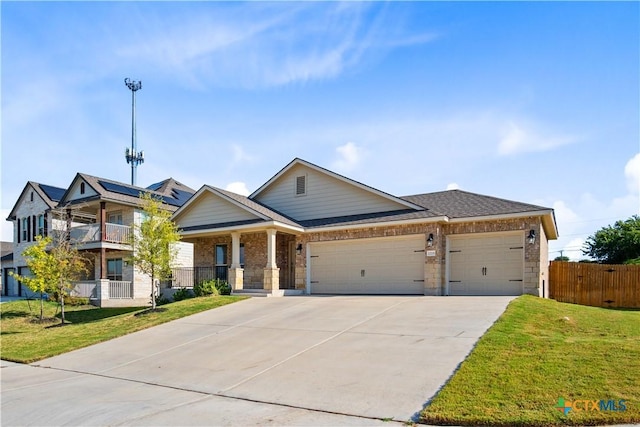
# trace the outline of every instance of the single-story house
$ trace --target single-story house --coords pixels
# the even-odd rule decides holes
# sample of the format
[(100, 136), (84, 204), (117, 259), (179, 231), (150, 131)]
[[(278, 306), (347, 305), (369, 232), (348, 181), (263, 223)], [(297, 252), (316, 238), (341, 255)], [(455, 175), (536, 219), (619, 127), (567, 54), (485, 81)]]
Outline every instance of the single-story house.
[(228, 280), (234, 290), (259, 289), (272, 294), (282, 294), (284, 290), (296, 290), (311, 294), (408, 294), (431, 295), (519, 295), (524, 293), (548, 297), (548, 240), (557, 239), (558, 233), (553, 209), (459, 190), (453, 190), (399, 197), (381, 191), (304, 160), (296, 158), (250, 195), (246, 197), (206, 184), (172, 214), (184, 241), (194, 244), (194, 269), (212, 269), (217, 277)]

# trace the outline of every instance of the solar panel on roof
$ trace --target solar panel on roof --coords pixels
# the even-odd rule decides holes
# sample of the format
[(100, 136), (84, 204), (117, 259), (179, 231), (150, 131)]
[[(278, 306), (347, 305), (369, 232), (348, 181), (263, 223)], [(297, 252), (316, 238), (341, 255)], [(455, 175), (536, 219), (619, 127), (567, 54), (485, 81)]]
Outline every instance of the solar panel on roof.
[(105, 190), (128, 196), (139, 197), (141, 190), (137, 188), (130, 187), (119, 184), (99, 180), (98, 182)]
[(61, 188), (51, 186), (42, 184), (38, 184), (42, 190), (51, 200), (56, 201), (60, 201), (66, 190)]
[(179, 204), (179, 206), (181, 206), (185, 203), (192, 197), (193, 193), (182, 190), (176, 189), (175, 188), (172, 190), (172, 194)]
[(147, 189), (152, 191), (156, 191), (160, 188), (161, 188), (165, 181), (163, 181), (153, 184), (149, 185), (151, 186), (146, 187)]

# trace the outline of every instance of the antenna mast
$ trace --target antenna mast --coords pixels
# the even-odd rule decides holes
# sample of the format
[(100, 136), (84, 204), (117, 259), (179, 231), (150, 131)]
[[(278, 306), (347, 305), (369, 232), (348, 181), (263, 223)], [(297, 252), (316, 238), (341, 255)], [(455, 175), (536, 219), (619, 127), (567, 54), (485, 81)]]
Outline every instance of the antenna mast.
[(142, 151), (138, 153), (136, 146), (136, 92), (142, 88), (142, 81), (133, 81), (128, 78), (124, 79), (125, 84), (132, 92), (132, 142), (131, 149), (127, 148), (126, 147), (125, 156), (127, 164), (131, 163), (131, 185), (136, 186), (136, 167), (144, 162), (144, 152)]

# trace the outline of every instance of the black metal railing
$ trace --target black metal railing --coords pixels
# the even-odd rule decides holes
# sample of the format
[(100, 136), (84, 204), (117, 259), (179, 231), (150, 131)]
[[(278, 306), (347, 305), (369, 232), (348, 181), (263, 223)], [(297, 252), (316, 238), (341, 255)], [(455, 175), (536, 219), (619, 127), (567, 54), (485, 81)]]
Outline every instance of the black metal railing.
[(217, 279), (227, 281), (228, 279), (228, 266), (216, 266), (214, 267), (181, 267), (172, 269), (172, 279), (166, 282), (169, 287), (176, 288), (190, 288), (199, 283)]

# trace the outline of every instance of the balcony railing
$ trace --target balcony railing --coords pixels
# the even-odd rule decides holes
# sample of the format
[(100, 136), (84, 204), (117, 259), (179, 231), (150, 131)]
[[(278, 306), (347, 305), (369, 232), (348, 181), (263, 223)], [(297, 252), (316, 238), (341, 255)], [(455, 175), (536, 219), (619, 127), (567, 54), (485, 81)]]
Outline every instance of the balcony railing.
[(105, 223), (106, 232), (101, 240), (101, 226), (99, 223), (95, 223), (71, 228), (70, 233), (71, 240), (75, 242), (82, 243), (98, 242), (100, 241), (123, 244), (130, 244), (131, 227), (117, 224)]
[(82, 282), (76, 282), (73, 289), (70, 294), (72, 296), (93, 299), (97, 299), (97, 283), (94, 281), (84, 281)]

